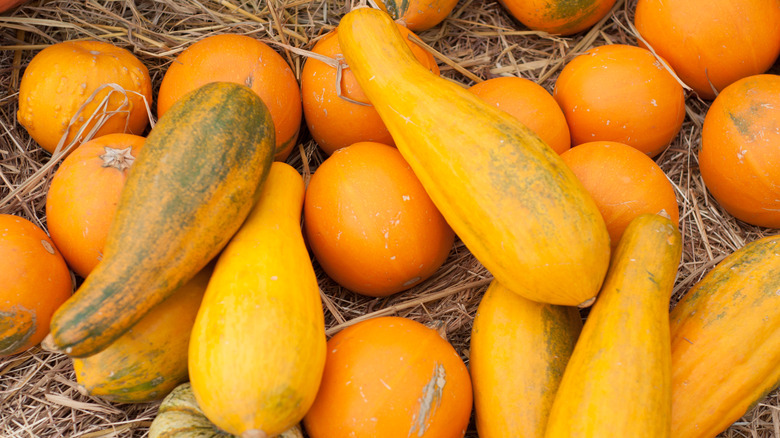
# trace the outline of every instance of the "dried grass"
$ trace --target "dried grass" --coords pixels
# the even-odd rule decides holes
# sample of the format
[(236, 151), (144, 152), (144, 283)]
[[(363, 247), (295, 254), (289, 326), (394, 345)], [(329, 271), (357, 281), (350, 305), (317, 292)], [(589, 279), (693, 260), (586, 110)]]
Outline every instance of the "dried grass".
[[(20, 74), (36, 52), (52, 42), (77, 39), (100, 39), (131, 49), (149, 68), (156, 90), (170, 61), (192, 42), (210, 35), (229, 32), (250, 35), (274, 45), (286, 57), (298, 77), (305, 58), (298, 49), (309, 50), (317, 38), (334, 27), (352, 4), (344, 0), (224, 0), (154, 1), (38, 0), (0, 16), (0, 200), (35, 177), (37, 182), (0, 205), (0, 212), (21, 215), (45, 227), (44, 202), (51, 171), (41, 172), (42, 167), (54, 168), (50, 158), (29, 137), (15, 119)], [(435, 53), (444, 77), (465, 85), (504, 74), (531, 78), (550, 90), (561, 67), (574, 56), (595, 45), (610, 43), (637, 44), (631, 25), (634, 0), (619, 0), (613, 12), (591, 30), (566, 39), (528, 30), (508, 16), (494, 0), (461, 0), (447, 21), (419, 36)], [(0, 437), (145, 437), (158, 403), (131, 405), (114, 404), (78, 393), (69, 358), (35, 348), (22, 354), (0, 359)], [(365, 317), (392, 314), (406, 316), (425, 323), (442, 322), (454, 346), (467, 362), (471, 322), (491, 275), (458, 242), (448, 260), (435, 277), (409, 291), (389, 298), (373, 299), (358, 296), (335, 285), (317, 268), (329, 334)], [(673, 183), (681, 206), (681, 229), (684, 239), (684, 251), (672, 302), (676, 301), (722, 258), (748, 242), (775, 232), (751, 226), (731, 218), (706, 192), (696, 165), (701, 126), (708, 104), (690, 95), (687, 101), (688, 117), (679, 136), (657, 160)], [(780, 394), (776, 390), (720, 437), (780, 437)], [(325, 158), (304, 130), (299, 142), (300, 152), (287, 161), (307, 175)], [(467, 436), (476, 437), (473, 423)], [(780, 71), (777, 63), (772, 72)]]

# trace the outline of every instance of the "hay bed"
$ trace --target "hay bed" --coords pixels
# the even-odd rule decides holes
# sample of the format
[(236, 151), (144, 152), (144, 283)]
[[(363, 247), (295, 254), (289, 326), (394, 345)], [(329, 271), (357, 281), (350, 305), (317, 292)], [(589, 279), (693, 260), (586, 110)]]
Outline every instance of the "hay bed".
[[(188, 0), (129, 1), (107, 0), (36, 0), (0, 16), (0, 199), (7, 197), (12, 189), (28, 182), (28, 189), (0, 206), (0, 213), (17, 214), (45, 227), (44, 202), (51, 171), (32, 181), (33, 174), (51, 160), (16, 122), (17, 94), (21, 73), (34, 54), (50, 43), (75, 39), (100, 39), (131, 49), (149, 68), (156, 90), (170, 61), (193, 41), (214, 34), (231, 32), (250, 35), (271, 44), (290, 61), (297, 76), (306, 58), (275, 43), (309, 50), (317, 38), (337, 25), (339, 18), (353, 6), (344, 0)], [(443, 76), (465, 85), (504, 74), (530, 78), (551, 90), (561, 66), (575, 55), (591, 47), (611, 43), (637, 44), (631, 28), (635, 0), (619, 0), (610, 15), (591, 30), (565, 39), (530, 31), (511, 18), (494, 0), (461, 0), (451, 15), (442, 24), (419, 35), (435, 51)], [(36, 349), (0, 360), (0, 437), (144, 437), (156, 413), (158, 403), (131, 405), (114, 404), (78, 393), (68, 357)], [(684, 248), (672, 304), (724, 257), (748, 242), (777, 231), (750, 226), (731, 218), (705, 191), (697, 168), (697, 156), (702, 122), (709, 104), (692, 95), (687, 98), (688, 116), (679, 136), (657, 160), (674, 184), (679, 202)], [(458, 242), (448, 260), (435, 277), (409, 291), (384, 299), (368, 299), (344, 290), (327, 278), (315, 263), (323, 295), (328, 334), (369, 315), (396, 314), (426, 323), (443, 321), (451, 342), (467, 363), (470, 328), (479, 300), (491, 276)], [(780, 437), (780, 393), (776, 390), (719, 437)], [(288, 162), (304, 173), (314, 171), (324, 157), (304, 128), (299, 139), (299, 153), (293, 153)], [(466, 437), (477, 437), (473, 421)], [(771, 72), (780, 73), (780, 64), (776, 63)]]

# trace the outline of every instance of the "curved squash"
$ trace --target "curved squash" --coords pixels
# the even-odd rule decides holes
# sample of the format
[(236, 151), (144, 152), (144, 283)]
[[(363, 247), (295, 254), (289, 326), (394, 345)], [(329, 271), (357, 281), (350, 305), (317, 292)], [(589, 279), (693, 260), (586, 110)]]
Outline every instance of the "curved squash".
[(681, 255), (681, 235), (670, 219), (659, 215), (644, 214), (633, 220), (622, 236), (600, 294), (588, 316), (562, 379), (551, 410), (545, 437), (605, 437), (660, 438), (669, 436), (671, 416), (671, 362), (668, 306)]
[(358, 7), (342, 17), (338, 30), (339, 41), (351, 71), (387, 126), (397, 146), (444, 217), (475, 257), (507, 288), (531, 300), (562, 305), (589, 305), (597, 294), (609, 264), (609, 239), (605, 225), (596, 205), (574, 175), (555, 152), (515, 118), (488, 104), (466, 89), (428, 71), (414, 58), (389, 15), (379, 10)]
[[(234, 436), (218, 429), (203, 413), (196, 401), (192, 391), (191, 384), (187, 382), (179, 385), (163, 400), (149, 429), (149, 438), (230, 438)], [(299, 423), (292, 427), (275, 438), (304, 438)]]
[(74, 358), (73, 365), (77, 380), (83, 392), (115, 402), (124, 403), (148, 402), (162, 399), (177, 386), (188, 379), (187, 356), (189, 340), (193, 324), (211, 274), (211, 266), (207, 266), (168, 299), (151, 309), (141, 320), (103, 351), (86, 358)]
[(193, 328), (189, 352), (189, 373), (196, 399), (208, 418), (223, 430), (247, 438), (275, 436), (299, 422), (314, 401), (324, 368), (326, 342), (323, 311), (316, 276), (302, 236), (300, 222), (304, 193), (303, 179), (290, 165), (274, 162), (260, 199), (244, 224), (219, 257)]
[(526, 299), (508, 290), (493, 280), (480, 302), (472, 328), (469, 359), (474, 395), (477, 428), (480, 438), (539, 438), (544, 437), (549, 411), (554, 399), (557, 388), (582, 327), (582, 320), (577, 308), (537, 303)]
[(258, 196), (274, 155), (274, 127), (267, 108), (256, 94), (243, 85), (214, 82), (189, 93), (162, 117), (151, 132), (128, 175), (104, 249), (104, 258), (86, 279), (75, 295), (59, 308), (51, 321), (51, 333), (46, 342), (47, 348), (62, 351), (74, 357), (85, 357), (101, 351), (207, 264), (227, 243), (246, 217)]
[(715, 436), (741, 417), (780, 383), (780, 283), (780, 234), (751, 242), (727, 257), (694, 286), (677, 304), (670, 314), (672, 357), (672, 437), (709, 438)]

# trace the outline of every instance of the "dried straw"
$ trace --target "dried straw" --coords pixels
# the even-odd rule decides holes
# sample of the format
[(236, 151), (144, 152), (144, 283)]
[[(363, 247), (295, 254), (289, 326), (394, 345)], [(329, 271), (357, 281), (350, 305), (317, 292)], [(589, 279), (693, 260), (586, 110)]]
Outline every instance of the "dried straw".
[[(247, 34), (273, 45), (289, 62), (298, 78), (309, 51), (318, 38), (338, 24), (338, 19), (354, 5), (347, 0), (158, 0), (98, 1), (39, 0), (0, 15), (0, 200), (0, 213), (18, 214), (45, 228), (44, 200), (56, 161), (34, 143), (16, 120), (17, 96), (21, 74), (36, 52), (54, 42), (81, 39), (105, 40), (133, 51), (149, 68), (156, 92), (169, 63), (188, 45), (207, 36), (222, 33)], [(461, 0), (447, 20), (435, 28), (419, 33), (420, 40), (434, 53), (444, 77), (466, 86), (495, 76), (514, 75), (531, 79), (551, 90), (558, 73), (568, 60), (592, 47), (609, 43), (637, 44), (631, 17), (636, 0), (619, 0), (611, 14), (590, 30), (568, 38), (530, 31), (514, 20), (493, 0)], [(35, 348), (25, 353), (0, 359), (0, 437), (144, 437), (159, 404), (122, 405), (79, 394), (69, 358)], [(458, 241), (438, 275), (411, 290), (388, 298), (376, 299), (358, 296), (337, 286), (317, 267), (329, 334), (367, 317), (392, 314), (412, 318), (424, 323), (441, 323), (460, 356), (468, 363), (469, 332), (476, 308), (491, 276)], [(676, 301), (720, 260), (746, 243), (775, 232), (736, 221), (711, 198), (701, 181), (697, 161), (702, 122), (709, 104), (691, 95), (687, 100), (687, 117), (680, 134), (657, 161), (673, 183), (681, 208), (680, 228), (684, 239), (684, 250), (672, 302)], [(780, 392), (774, 391), (720, 437), (780, 437)], [(298, 152), (287, 160), (307, 177), (326, 158), (303, 128)], [(473, 422), (466, 436), (477, 437)], [(780, 72), (778, 63), (771, 71)]]

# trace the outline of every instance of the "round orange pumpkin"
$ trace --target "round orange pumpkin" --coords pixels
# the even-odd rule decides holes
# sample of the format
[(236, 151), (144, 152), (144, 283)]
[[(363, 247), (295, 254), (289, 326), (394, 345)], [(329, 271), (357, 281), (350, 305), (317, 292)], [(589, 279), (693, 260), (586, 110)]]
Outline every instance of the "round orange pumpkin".
[(603, 141), (580, 144), (563, 153), (561, 157), (582, 183), (597, 205), (605, 221), (610, 237), (612, 249), (615, 249), (623, 232), (633, 219), (644, 213), (656, 214), (664, 210), (676, 226), (679, 220), (678, 204), (673, 186), (661, 168), (650, 158), (636, 149), (622, 143)]
[[(313, 139), (326, 154), (331, 154), (336, 150), (358, 142), (369, 141), (393, 145), (393, 139), (376, 111), (370, 104), (352, 72), (347, 68), (342, 70), (341, 85), (341, 98), (337, 91), (337, 69), (311, 56), (304, 65), (301, 75), (301, 85), (304, 117)], [(343, 58), (335, 29), (321, 38), (311, 50), (315, 53), (336, 60)], [(426, 50), (409, 40), (408, 36), (413, 33), (399, 23), (398, 27), (417, 59), (427, 68), (439, 75), (439, 69), (432, 55)]]
[(540, 85), (528, 79), (517, 77), (497, 77), (473, 85), (469, 90), (477, 95), (485, 101), (512, 115), (534, 132), (546, 143), (559, 154), (569, 149), (571, 141), (570, 133), (565, 116), (558, 104), (549, 92)]
[(168, 68), (163, 77), (158, 94), (157, 111), (158, 117), (162, 117), (172, 105), (187, 93), (207, 83), (221, 81), (238, 83), (248, 86), (260, 97), (269, 109), (275, 128), (276, 151), (275, 159), (279, 161), (286, 160), (296, 143), (299, 133), (302, 115), (300, 88), (292, 70), (283, 57), (272, 48), (263, 42), (248, 36), (233, 34), (221, 34), (207, 37), (194, 43), (178, 55)]
[(54, 311), (71, 296), (73, 284), (70, 273), (63, 258), (45, 232), (38, 226), (26, 219), (14, 215), (0, 214), (0, 304), (0, 357), (22, 352), (38, 344), (49, 332), (49, 322)]
[(304, 201), (304, 224), (308, 242), (315, 257), (325, 272), (335, 281), (349, 290), (369, 296), (386, 296), (410, 288), (431, 276), (445, 261), (454, 242), (454, 233), (436, 207), (409, 166), (396, 148), (378, 143), (362, 142), (338, 150), (321, 164), (310, 180)]
[[(67, 131), (67, 137), (62, 146), (66, 147), (83, 130), (77, 142), (81, 141), (101, 118), (106, 119), (94, 136), (125, 132), (141, 135), (149, 123), (147, 108), (152, 102), (152, 90), (151, 79), (145, 65), (129, 51), (111, 44), (97, 41), (65, 41), (50, 46), (37, 53), (25, 70), (20, 84), (18, 121), (42, 148), (53, 153)], [(87, 99), (97, 91), (94, 97), (88, 104)]]
[(145, 141), (144, 137), (122, 133), (103, 136), (84, 143), (64, 160), (53, 176), (46, 200), (47, 225), (52, 239), (60, 250), (71, 269), (81, 277), (86, 277), (101, 259), (104, 245), (118, 202), (129, 169)]
[(570, 35), (588, 29), (608, 14), (616, 0), (499, 0), (512, 16), (529, 28), (533, 30), (543, 31), (551, 34)]
[(571, 132), (572, 146), (593, 141), (614, 141), (632, 146), (652, 157), (662, 152), (678, 134), (685, 117), (685, 97), (683, 88), (655, 57), (650, 51), (635, 46), (612, 44), (594, 48), (574, 58), (564, 67), (556, 81), (553, 95), (565, 114)]
[(780, 229), (780, 75), (762, 74), (741, 79), (728, 86), (715, 98), (706, 115), (703, 126), (699, 164), (705, 186), (722, 207), (735, 217), (750, 224)]
[(401, 22), (409, 29), (417, 32), (429, 29), (439, 24), (451, 13), (458, 1), (456, 0), (377, 0), (377, 5), (381, 9), (389, 14), (393, 19)]
[(452, 346), (434, 330), (410, 319), (399, 317), (381, 317), (363, 321), (342, 330), (328, 341), (325, 368), (320, 388), (314, 403), (304, 418), (305, 429), (312, 438), (352, 437), (357, 438), (388, 438), (409, 437), (448, 438), (463, 437), (469, 422), (472, 405), (472, 387), (468, 370)]
[[(683, 82), (695, 90), (701, 98), (712, 100), (720, 90), (741, 78), (766, 72), (780, 55), (780, 5), (777, 0), (639, 0), (636, 6), (634, 22), (635, 26), (642, 38), (657, 54), (666, 59)], [(638, 44), (645, 45), (641, 39)]]

